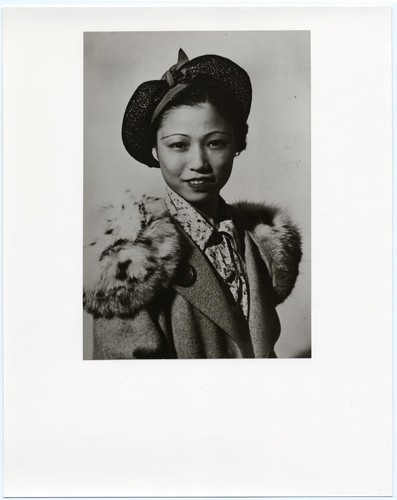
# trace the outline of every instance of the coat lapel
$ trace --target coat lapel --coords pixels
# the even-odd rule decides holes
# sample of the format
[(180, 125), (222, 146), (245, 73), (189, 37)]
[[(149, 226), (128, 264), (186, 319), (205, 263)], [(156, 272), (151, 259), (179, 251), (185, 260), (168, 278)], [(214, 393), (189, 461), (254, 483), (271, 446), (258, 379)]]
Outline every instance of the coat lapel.
[(187, 282), (182, 285), (178, 283), (178, 278), (173, 286), (175, 290), (189, 302), (223, 330), (235, 341), (242, 351), (245, 351), (244, 345), (243, 332), (241, 328), (241, 320), (233, 299), (225, 292), (219, 280), (211, 266), (201, 251), (188, 237), (184, 235), (188, 246), (188, 254), (186, 259), (181, 265), (182, 273), (186, 273), (186, 266), (191, 266), (194, 270), (194, 277), (191, 283)]
[(249, 329), (253, 346), (255, 357), (261, 358), (266, 357), (275, 357), (274, 349), (273, 347), (280, 333), (280, 325), (277, 313), (274, 307), (274, 294), (270, 277), (266, 265), (261, 257), (257, 246), (253, 237), (247, 232), (245, 236), (245, 253), (249, 286), (250, 305), (249, 314)]

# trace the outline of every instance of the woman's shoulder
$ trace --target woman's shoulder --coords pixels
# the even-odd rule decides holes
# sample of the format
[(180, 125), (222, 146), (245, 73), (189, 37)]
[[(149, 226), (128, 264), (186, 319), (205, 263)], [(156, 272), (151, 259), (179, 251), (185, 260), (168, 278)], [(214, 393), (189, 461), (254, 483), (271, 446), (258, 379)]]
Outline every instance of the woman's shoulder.
[(299, 273), (299, 265), (302, 257), (300, 229), (292, 220), (287, 211), (275, 205), (249, 202), (239, 202), (231, 206), (234, 218), (243, 231), (249, 232), (259, 251), (261, 257), (266, 264), (271, 277), (277, 303), (283, 302), (292, 291)]
[(94, 221), (95, 233), (84, 244), (84, 309), (95, 316), (128, 316), (152, 301), (160, 290), (167, 288), (175, 273), (181, 259), (183, 242), (180, 233), (171, 219), (162, 199), (149, 196), (137, 196), (128, 191), (117, 202), (99, 208)]
[[(170, 287), (185, 256), (186, 239), (178, 226), (167, 210), (164, 200), (156, 197), (135, 195), (128, 191), (118, 200), (98, 209), (92, 224), (94, 231), (84, 244), (84, 309), (95, 316), (108, 317), (116, 316), (121, 317), (131, 316), (154, 301), (159, 294)], [(241, 202), (231, 206), (233, 217), (242, 231), (250, 234), (270, 274), (278, 303), (282, 302), (290, 293), (296, 281), (301, 253), (301, 241), (298, 229), (291, 221), (286, 212), (277, 207), (258, 203)]]

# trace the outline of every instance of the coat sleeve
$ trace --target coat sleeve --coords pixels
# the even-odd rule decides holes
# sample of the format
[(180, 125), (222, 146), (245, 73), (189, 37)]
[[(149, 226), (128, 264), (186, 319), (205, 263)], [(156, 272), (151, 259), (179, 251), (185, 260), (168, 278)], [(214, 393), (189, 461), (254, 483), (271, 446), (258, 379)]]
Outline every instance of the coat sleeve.
[(93, 359), (157, 359), (174, 358), (176, 357), (172, 339), (167, 337), (167, 333), (156, 318), (151, 315), (149, 310), (144, 309), (136, 313), (133, 317), (123, 318), (116, 317), (110, 318), (94, 318), (93, 334), (94, 338)]

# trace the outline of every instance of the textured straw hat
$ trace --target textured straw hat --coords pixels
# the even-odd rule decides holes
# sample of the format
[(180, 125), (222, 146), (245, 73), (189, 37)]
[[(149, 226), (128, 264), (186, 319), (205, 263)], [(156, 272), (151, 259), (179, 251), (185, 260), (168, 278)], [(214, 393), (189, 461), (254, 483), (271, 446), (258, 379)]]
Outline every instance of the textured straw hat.
[(197, 57), (189, 61), (185, 53), (180, 48), (178, 62), (167, 71), (160, 80), (153, 80), (142, 83), (133, 94), (127, 106), (124, 116), (122, 127), (122, 140), (129, 154), (138, 161), (151, 167), (159, 167), (158, 161), (153, 157), (150, 130), (155, 119), (160, 115), (162, 110), (178, 95), (187, 88), (198, 83), (209, 83), (224, 88), (230, 95), (236, 99), (236, 103), (240, 105), (240, 110), (243, 120), (247, 119), (250, 111), (252, 96), (252, 89), (250, 79), (246, 71), (229, 59), (215, 55), (205, 55)]

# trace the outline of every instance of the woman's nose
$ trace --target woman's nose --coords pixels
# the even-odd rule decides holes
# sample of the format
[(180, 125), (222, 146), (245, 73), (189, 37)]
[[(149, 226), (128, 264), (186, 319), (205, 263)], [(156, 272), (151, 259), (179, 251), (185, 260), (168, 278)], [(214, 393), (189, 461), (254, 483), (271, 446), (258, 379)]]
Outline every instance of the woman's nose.
[(191, 150), (190, 169), (196, 171), (205, 171), (211, 169), (211, 168), (207, 153), (204, 147), (198, 145)]

